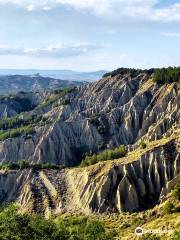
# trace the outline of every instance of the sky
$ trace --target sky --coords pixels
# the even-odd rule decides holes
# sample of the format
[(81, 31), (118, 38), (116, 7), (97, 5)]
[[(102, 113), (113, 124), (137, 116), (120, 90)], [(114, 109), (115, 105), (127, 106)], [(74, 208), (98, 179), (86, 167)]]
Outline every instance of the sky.
[(70, 69), (80, 71), (113, 70), (119, 67), (150, 68), (152, 67), (173, 66), (180, 66), (180, 0), (0, 0), (0, 68), (35, 69)]

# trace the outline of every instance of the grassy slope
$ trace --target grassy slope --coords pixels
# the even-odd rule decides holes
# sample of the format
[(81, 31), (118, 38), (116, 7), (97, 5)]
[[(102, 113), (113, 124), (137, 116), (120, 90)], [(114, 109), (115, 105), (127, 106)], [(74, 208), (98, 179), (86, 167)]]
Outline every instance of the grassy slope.
[[(137, 227), (141, 227), (147, 230), (154, 229), (162, 230), (160, 229), (167, 230), (175, 230), (180, 229), (180, 214), (177, 209), (180, 208), (180, 201), (177, 200), (169, 194), (168, 199), (163, 203), (150, 210), (137, 213), (128, 214), (130, 213), (115, 214), (89, 215), (89, 219), (98, 220), (102, 222), (106, 229), (107, 229), (111, 232), (116, 232), (116, 239), (121, 240), (130, 240), (128, 239), (135, 240), (140, 239), (145, 240), (143, 239), (156, 240), (156, 239), (163, 240), (174, 240), (174, 233), (170, 234), (166, 234), (160, 235), (161, 234), (152, 235), (148, 236), (147, 233), (140, 238), (136, 236), (134, 232)], [(164, 204), (168, 201), (172, 201), (176, 209), (175, 212), (167, 214), (164, 210)]]

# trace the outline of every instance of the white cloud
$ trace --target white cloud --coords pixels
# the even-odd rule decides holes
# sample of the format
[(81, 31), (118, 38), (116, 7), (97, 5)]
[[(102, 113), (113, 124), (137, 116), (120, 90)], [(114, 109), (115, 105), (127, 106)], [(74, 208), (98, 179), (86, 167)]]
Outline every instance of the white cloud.
[(51, 7), (47, 6), (43, 7), (43, 10), (46, 11), (50, 11), (51, 9)]
[(158, 20), (162, 21), (161, 20), (165, 22), (180, 21), (180, 3), (175, 3), (177, 4), (174, 4), (169, 7), (161, 9), (157, 9), (153, 11), (153, 14), (152, 19), (159, 21)]
[(167, 37), (180, 37), (180, 32), (166, 32), (161, 34), (164, 36)]
[(89, 52), (103, 48), (109, 46), (107, 45), (102, 45), (95, 43), (83, 43), (79, 42), (81, 43), (67, 44), (62, 44), (52, 45), (45, 47), (40, 48), (36, 48), (12, 47), (5, 45), (0, 45), (0, 55), (23, 55), (28, 56), (43, 57), (62, 58), (76, 56), (88, 54)]
[(145, 19), (151, 21), (161, 21), (165, 22), (172, 21), (180, 21), (180, 3), (171, 4), (170, 6), (156, 8), (156, 4), (161, 0), (0, 0), (0, 4), (4, 4), (11, 3), (21, 6), (30, 11), (37, 10), (50, 10), (57, 7), (62, 5), (66, 6), (70, 6), (76, 9), (90, 11), (95, 14), (99, 16), (108, 16), (108, 19), (113, 18), (117, 20), (121, 18), (127, 17), (141, 19)]
[(31, 4), (32, 5), (28, 5), (27, 8), (28, 11), (34, 11), (36, 9), (35, 5)]

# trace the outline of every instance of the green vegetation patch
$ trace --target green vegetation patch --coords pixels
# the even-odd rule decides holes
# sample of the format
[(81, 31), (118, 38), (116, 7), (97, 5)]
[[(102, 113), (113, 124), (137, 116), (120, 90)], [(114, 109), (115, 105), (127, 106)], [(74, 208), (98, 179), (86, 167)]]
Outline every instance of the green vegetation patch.
[(137, 69), (129, 68), (120, 68), (111, 72), (105, 74), (103, 77), (113, 77), (117, 75), (122, 75), (129, 74), (133, 77), (135, 77), (142, 73), (145, 73), (151, 75), (153, 74), (153, 80), (158, 84), (162, 84), (176, 82), (180, 82), (180, 67), (169, 67), (167, 68), (154, 68), (146, 70)]
[(111, 72), (104, 74), (103, 77), (113, 77), (117, 75), (121, 75), (120, 74), (122, 75), (129, 74), (133, 77), (135, 77), (142, 73), (147, 73), (151, 75), (153, 73), (154, 69), (144, 70), (139, 69), (127, 68), (119, 68)]
[(46, 124), (48, 120), (47, 118), (41, 115), (42, 116), (37, 116), (33, 115), (28, 118), (29, 119), (24, 119), (20, 116), (16, 116), (11, 118), (5, 118), (0, 120), (0, 141), (7, 140), (5, 139), (18, 137), (22, 135), (23, 135), (27, 136), (35, 133), (35, 127), (38, 125), (42, 126)]
[(70, 104), (70, 100), (67, 97), (67, 95), (72, 93), (77, 89), (75, 87), (71, 88), (67, 88), (55, 90), (52, 93), (54, 94), (50, 96), (46, 99), (45, 100), (41, 105), (41, 107), (47, 107), (51, 105), (57, 101), (57, 100), (62, 99), (61, 103), (62, 105), (66, 105)]
[(164, 204), (164, 213), (169, 214), (173, 213), (174, 208), (174, 204), (172, 202), (168, 201)]
[(101, 161), (104, 161), (116, 159), (120, 158), (125, 157), (127, 152), (125, 147), (126, 146), (122, 145), (118, 147), (113, 150), (106, 150), (101, 153), (97, 154), (90, 155), (86, 155), (85, 159), (82, 161), (81, 166), (83, 167), (95, 164)]
[(153, 75), (153, 80), (158, 84), (162, 84), (176, 82), (180, 82), (180, 67), (170, 67), (168, 68), (156, 69)]
[(146, 149), (147, 145), (144, 141), (141, 141), (140, 144), (141, 149)]
[(22, 214), (18, 212), (18, 208), (14, 205), (10, 205), (10, 206), (0, 209), (0, 239), (3, 240), (107, 240), (114, 239), (115, 234), (105, 228), (102, 222), (97, 220), (91, 220), (90, 218), (82, 217), (59, 217), (55, 219), (52, 218), (48, 220), (41, 215), (37, 214)]
[(45, 121), (45, 118), (42, 116), (37, 116), (33, 115), (31, 116), (27, 119), (23, 119), (22, 117), (18, 116), (13, 117), (9, 118), (4, 118), (0, 120), (0, 129), (2, 130), (6, 130), (18, 128), (30, 125), (35, 125), (41, 121)]
[(28, 169), (41, 170), (45, 169), (54, 170), (59, 170), (64, 168), (64, 166), (63, 165), (59, 165), (50, 163), (29, 163), (28, 161), (24, 160), (20, 160), (20, 161), (16, 163), (12, 162), (6, 163), (5, 165), (5, 163), (0, 165), (0, 170), (19, 170)]
[(180, 184), (177, 184), (172, 191), (172, 196), (176, 198), (178, 200), (180, 200)]
[(0, 141), (3, 141), (9, 138), (13, 138), (18, 137), (22, 135), (29, 136), (27, 135), (34, 134), (36, 132), (34, 127), (31, 125), (27, 126), (26, 126), (15, 129), (11, 129), (6, 131), (2, 131), (1, 129), (0, 134)]

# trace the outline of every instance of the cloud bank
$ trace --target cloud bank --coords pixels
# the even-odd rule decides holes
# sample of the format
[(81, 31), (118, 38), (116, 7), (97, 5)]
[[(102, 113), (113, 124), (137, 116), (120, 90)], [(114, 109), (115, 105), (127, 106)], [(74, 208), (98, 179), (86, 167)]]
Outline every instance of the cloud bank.
[(5, 45), (0, 45), (0, 55), (16, 55), (42, 57), (62, 58), (70, 57), (74, 56), (85, 55), (92, 51), (101, 49), (102, 48), (107, 47), (107, 45), (102, 45), (95, 43), (84, 43), (64, 44), (60, 44), (62, 43), (55, 45), (50, 45), (46, 47), (38, 48), (31, 48), (17, 47), (13, 47)]
[(151, 21), (160, 21), (167, 22), (176, 21), (180, 21), (180, 3), (175, 3), (165, 7), (156, 7), (160, 0), (40, 0), (0, 0), (0, 4), (15, 4), (20, 6), (24, 8), (28, 11), (34, 11), (38, 10), (49, 11), (61, 6), (66, 6), (74, 8), (78, 10), (82, 10), (90, 12), (99, 16), (107, 16), (112, 17), (118, 19), (122, 17), (127, 17), (141, 19), (145, 19)]

